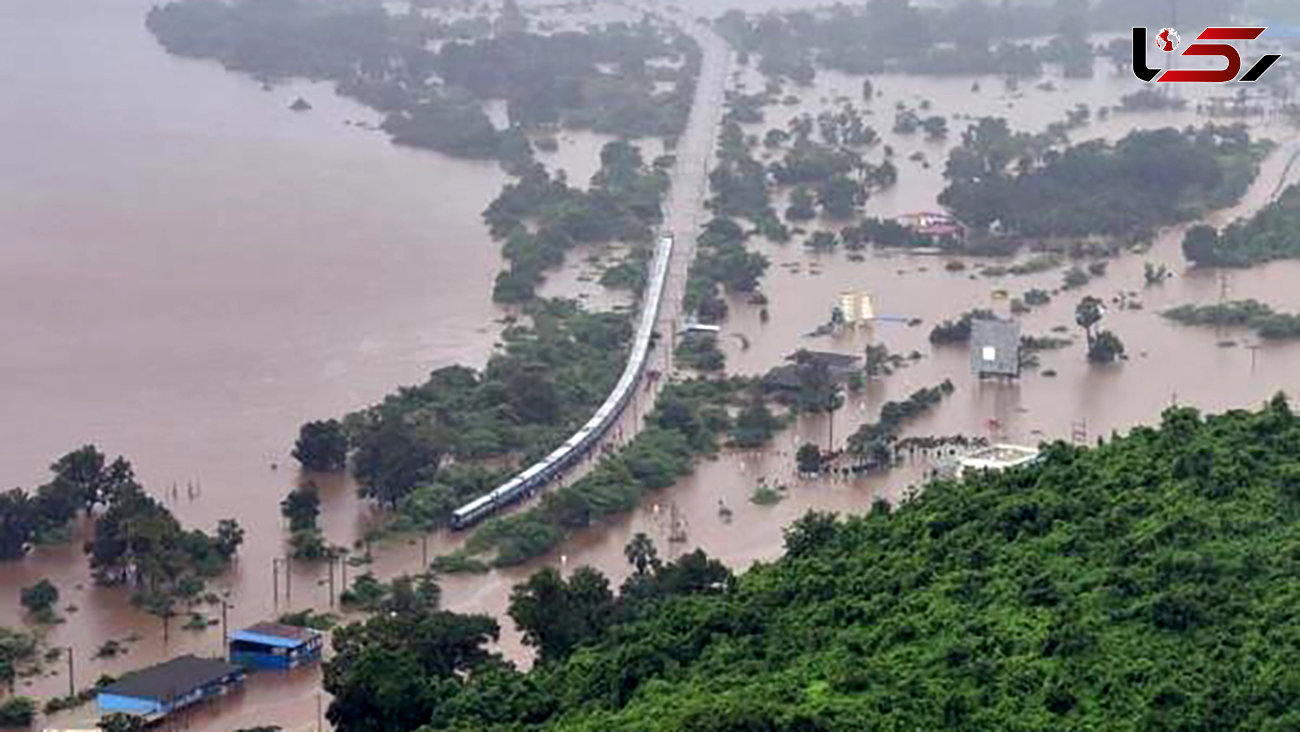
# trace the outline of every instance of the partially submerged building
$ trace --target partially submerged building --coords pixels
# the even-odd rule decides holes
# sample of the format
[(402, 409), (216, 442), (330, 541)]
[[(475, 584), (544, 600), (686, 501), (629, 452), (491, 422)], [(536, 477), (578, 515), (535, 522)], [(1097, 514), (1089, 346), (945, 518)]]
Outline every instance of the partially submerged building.
[(232, 662), (248, 667), (264, 669), (289, 669), (320, 661), (324, 642), (323, 634), (313, 629), (271, 622), (263, 622), (235, 632), (229, 637), (229, 657)]
[(969, 229), (963, 223), (950, 213), (934, 211), (924, 211), (905, 214), (898, 216), (896, 220), (899, 224), (913, 231), (919, 235), (937, 241), (944, 240), (959, 244), (964, 243), (968, 237)]
[(1019, 323), (1007, 320), (977, 318), (971, 321), (971, 373), (978, 378), (998, 377), (1017, 378), (1020, 374), (1021, 364)]
[(159, 720), (181, 709), (211, 698), (224, 695), (238, 688), (244, 680), (245, 672), (242, 667), (223, 660), (184, 655), (142, 670), (127, 674), (117, 681), (99, 690), (96, 699), (97, 712), (101, 716), (118, 713), (139, 717), (147, 723)]
[(870, 293), (858, 291), (841, 293), (838, 304), (832, 310), (832, 323), (839, 323), (851, 327), (865, 326), (875, 320), (875, 310), (873, 297)]

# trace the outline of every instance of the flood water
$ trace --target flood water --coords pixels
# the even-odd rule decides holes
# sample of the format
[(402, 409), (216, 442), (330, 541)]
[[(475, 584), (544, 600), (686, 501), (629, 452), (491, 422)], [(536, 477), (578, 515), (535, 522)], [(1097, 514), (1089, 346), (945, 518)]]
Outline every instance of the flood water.
[[(276, 610), (330, 607), (323, 567), (295, 566), (290, 597), (272, 593), (271, 560), (284, 552), (278, 502), (299, 478), (287, 453), (300, 422), (353, 410), (443, 364), (484, 362), (503, 314), (490, 301), (492, 279), (502, 263), (478, 216), (506, 179), (496, 166), (392, 147), (383, 136), (345, 122), (374, 120), (375, 115), (315, 84), (261, 89), (258, 83), (210, 64), (167, 57), (143, 28), (148, 0), (19, 0), (0, 5), (0, 122), (0, 425), (0, 487), (37, 485), (51, 459), (86, 441), (131, 458), (148, 489), (165, 497), (182, 523), (205, 528), (233, 515), (248, 531), (238, 564), (212, 585), (230, 594), (232, 628), (272, 617)], [(1042, 367), (1013, 385), (979, 384), (969, 377), (966, 349), (931, 349), (929, 326), (976, 306), (1007, 310), (994, 290), (1057, 289), (1062, 272), (991, 279), (943, 269), (947, 258), (868, 252), (864, 262), (804, 252), (798, 242), (760, 245), (773, 262), (764, 283), (772, 319), (762, 324), (756, 308), (735, 300), (722, 339), (733, 372), (760, 374), (800, 347), (858, 353), (871, 341), (924, 359), (870, 387), (834, 416), (837, 445), (888, 401), (951, 377), (957, 393), (906, 431), (912, 435), (979, 434), (1021, 442), (1070, 437), (1081, 427), (1091, 438), (1155, 419), (1173, 401), (1212, 410), (1255, 405), (1279, 389), (1295, 390), (1300, 346), (1268, 343), (1251, 358), (1252, 335), (1177, 327), (1157, 315), (1172, 304), (1215, 301), (1225, 286), (1216, 273), (1185, 272), (1177, 229), (1164, 232), (1150, 251), (1113, 260), (1108, 275), (1021, 318), (1024, 332), (1042, 336), (1067, 325), (1075, 346), (1041, 355)], [(444, 600), (449, 609), (503, 614), (510, 587), (543, 565), (598, 567), (619, 582), (627, 573), (621, 548), (635, 531), (647, 531), (667, 557), (699, 546), (737, 568), (780, 554), (781, 528), (809, 508), (860, 513), (877, 497), (902, 499), (925, 465), (855, 480), (800, 480), (792, 471), (797, 444), (828, 439), (825, 419), (803, 419), (764, 453), (724, 453), (616, 524), (579, 534), (555, 555), (512, 571), (445, 579)], [(19, 626), (18, 588), (49, 576), (78, 610), (48, 634), (48, 644), (75, 648), (78, 686), (182, 653), (218, 654), (221, 630), (162, 632), (160, 621), (131, 608), (124, 592), (93, 588), (78, 542), (0, 565), (0, 623)], [(969, 79), (877, 77), (874, 125), (897, 150), (900, 185), (870, 201), (869, 213), (887, 215), (934, 208), (944, 158), (965, 122), (951, 119), (948, 144), (892, 135), (894, 102), (930, 99), (936, 114), (1005, 115), (1017, 128), (1038, 130), (1078, 103), (1112, 104), (1137, 82), (1106, 70), (1099, 78), (1010, 94), (993, 78), (971, 93)], [(255, 677), (243, 692), (180, 720), (190, 730), (228, 730), (262, 723), (316, 730), (319, 674)], [(709, 82), (700, 91), (714, 108), (698, 113), (678, 152), (684, 165), (669, 209), (679, 239), (701, 220), (699, 181), (719, 102)], [(1104, 325), (1123, 337), (1132, 358), (1109, 368), (1088, 367), (1072, 309), (1085, 293), (1109, 298), (1134, 291), (1144, 310), (1111, 309)], [(925, 319), (920, 328), (886, 324), (838, 337), (803, 337), (827, 319), (838, 292), (872, 291), (878, 312)], [(1287, 262), (1230, 273), (1228, 293), (1296, 311), (1300, 264)], [(331, 541), (350, 544), (371, 518), (349, 480), (323, 478), (324, 528)], [(380, 578), (415, 570), (462, 539), (440, 535), (386, 541), (374, 549)], [(1280, 143), (1240, 207), (1211, 217), (1219, 224), (1266, 203), (1300, 143), (1294, 131), (1276, 125), (1258, 132)], [(769, 107), (757, 134), (799, 112), (829, 108), (840, 95), (859, 100), (862, 80), (824, 72), (799, 107)], [(596, 307), (627, 304), (591, 282), (600, 252), (579, 253), (542, 293), (585, 293)], [(567, 132), (549, 162), (585, 182), (606, 137)], [(1191, 113), (1117, 115), (1074, 132), (1074, 140), (1200, 120)], [(755, 506), (748, 498), (760, 480), (788, 485), (788, 498), (774, 507)], [(109, 661), (89, 658), (102, 641), (137, 635), (127, 655)], [(20, 690), (44, 697), (65, 692), (67, 677), (53, 675), (20, 684)], [(1177, 276), (1158, 287), (1143, 287), (1143, 262), (1167, 263)], [(506, 618), (501, 652), (524, 663), (528, 656)], [(715, 38), (706, 42), (706, 79), (723, 73)], [(679, 299), (687, 258), (675, 265), (667, 299)], [(306, 115), (286, 110), (299, 94), (315, 105)], [(674, 515), (688, 539), (667, 541)], [(70, 723), (91, 716), (85, 707), (55, 719)], [(906, 158), (925, 151), (930, 170)], [(679, 316), (670, 308), (660, 330)], [(762, 85), (742, 73), (751, 92)]]
[[(440, 364), (483, 364), (498, 331), (489, 292), (502, 260), (480, 221), (480, 212), (506, 179), (497, 166), (392, 147), (383, 135), (346, 123), (375, 121), (376, 115), (316, 84), (262, 90), (258, 83), (210, 64), (168, 57), (143, 27), (149, 0), (18, 0), (0, 4), (0, 202), (0, 487), (35, 487), (53, 458), (88, 441), (131, 458), (143, 482), (158, 495), (179, 495), (168, 504), (184, 524), (210, 529), (219, 518), (236, 516), (248, 533), (238, 567), (215, 585), (232, 588), (232, 623), (255, 621), (269, 613), (271, 556), (282, 553), (278, 502), (297, 480), (288, 451), (300, 423), (364, 406)], [(169, 649), (162, 649), (157, 621), (130, 609), (122, 592), (93, 590), (79, 542), (0, 565), (0, 624), (18, 624), (18, 588), (49, 576), (78, 611), (50, 634), (49, 643), (76, 648), (79, 686), (180, 651), (218, 652), (219, 631), (197, 634), (174, 629)], [(350, 485), (327, 489), (330, 533), (349, 542), (363, 513)], [(126, 657), (100, 663), (89, 658), (102, 641), (134, 633), (145, 636)], [(67, 681), (53, 678), (25, 689), (41, 695), (62, 693)], [(286, 108), (300, 94), (316, 107), (300, 115)]]

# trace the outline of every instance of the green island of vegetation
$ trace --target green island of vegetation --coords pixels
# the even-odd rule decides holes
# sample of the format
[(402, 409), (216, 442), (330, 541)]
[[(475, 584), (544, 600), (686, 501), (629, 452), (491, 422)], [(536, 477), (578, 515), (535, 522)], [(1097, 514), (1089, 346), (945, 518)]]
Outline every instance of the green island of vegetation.
[(1271, 306), (1251, 299), (1207, 305), (1183, 305), (1164, 311), (1162, 316), (1179, 323), (1196, 326), (1235, 327), (1253, 329), (1260, 338), (1272, 340), (1294, 339), (1300, 336), (1300, 315), (1276, 312)]
[(990, 309), (979, 308), (964, 313), (954, 320), (944, 320), (933, 327), (929, 335), (929, 341), (935, 345), (940, 346), (970, 343), (972, 332), (972, 321), (977, 320), (991, 320), (997, 317)]
[(848, 449), (850, 453), (866, 461), (868, 465), (881, 466), (892, 465), (896, 454), (895, 446), (898, 440), (898, 434), (906, 423), (919, 417), (932, 409), (955, 391), (955, 387), (948, 379), (941, 384), (916, 390), (906, 400), (886, 402), (882, 407), (879, 418), (876, 422), (862, 424), (848, 439)]
[(546, 568), (513, 589), (508, 613), (538, 657), (530, 671), (521, 671), (489, 650), (500, 629), (491, 618), (440, 611), (413, 581), (396, 584), (373, 617), (339, 631), (325, 677), (331, 722), (342, 732), (561, 730), (687, 731), (960, 729), (1281, 730), (1300, 724), (1300, 695), (1293, 677), (1300, 480), (1294, 446), (1300, 443), (1300, 421), (1280, 395), (1262, 409), (1205, 417), (1189, 407), (1168, 409), (1158, 427), (1140, 427), (1089, 449), (1053, 442), (1034, 466), (931, 483), (916, 498), (895, 508), (878, 501), (866, 515), (846, 518), (811, 512), (786, 529), (783, 556), (735, 575), (700, 552), (662, 563), (648, 537), (635, 537), (625, 551), (633, 573), (616, 593), (601, 572), (584, 567), (565, 574)]
[(1271, 143), (1252, 141), (1245, 127), (1208, 125), (1181, 131), (1170, 128), (1134, 131), (1114, 143), (1096, 140), (1061, 148), (1040, 136), (1012, 132), (1003, 119), (983, 118), (963, 133), (962, 143), (952, 150), (944, 175), (949, 183), (938, 199), (977, 233), (994, 231), (1004, 236), (1035, 238), (1103, 236), (1147, 240), (1157, 227), (1190, 220), (1207, 211), (1233, 204), (1245, 193)]
[(1220, 231), (1205, 223), (1191, 227), (1184, 236), (1182, 247), (1184, 256), (1197, 266), (1245, 267), (1274, 260), (1300, 258), (1300, 185), (1293, 184), (1284, 189), (1278, 197), (1249, 218), (1236, 220)]
[[(770, 78), (787, 79), (801, 85), (811, 84), (819, 67), (860, 74), (897, 70), (913, 73), (946, 74), (995, 74), (1015, 76), (1037, 76), (1045, 63), (1062, 64), (1069, 76), (1091, 76), (1094, 49), (1086, 40), (1089, 17), (1073, 4), (1060, 5), (1025, 3), (994, 5), (963, 3), (950, 7), (921, 7), (908, 2), (874, 2), (859, 6), (840, 4), (814, 10), (800, 10), (751, 16), (738, 9), (728, 10), (715, 23), (715, 27), (743, 56), (759, 55), (758, 70)], [(1013, 40), (1054, 34), (1052, 41), (1042, 46)]]
[(570, 187), (560, 175), (552, 176), (540, 162), (527, 166), (517, 181), (507, 184), (482, 215), (493, 238), (504, 242), (503, 252), (510, 266), (497, 275), (492, 299), (505, 303), (520, 303), (532, 300), (546, 270), (563, 264), (565, 253), (578, 244), (620, 241), (635, 245), (624, 265), (630, 268), (602, 281), (606, 286), (619, 285), (639, 293), (644, 281), (655, 229), (662, 223), (661, 201), (669, 186), (669, 158), (662, 158), (647, 167), (638, 148), (622, 140), (605, 144), (600, 153), (601, 166), (587, 191)]
[(716, 323), (726, 317), (729, 307), (719, 291), (752, 295), (758, 292), (760, 279), (771, 263), (761, 254), (746, 250), (745, 243), (748, 235), (734, 220), (727, 218), (715, 218), (706, 223), (696, 242), (696, 256), (689, 273), (683, 307), (695, 314), (702, 323)]
[[(860, 4), (828, 3), (821, 7), (750, 13), (731, 8), (714, 21), (714, 28), (735, 47), (743, 63), (758, 55), (757, 69), (768, 78), (810, 86), (819, 67), (855, 74), (894, 72), (946, 75), (994, 74), (1016, 79), (1041, 75), (1047, 65), (1057, 66), (1066, 78), (1093, 77), (1095, 57), (1104, 56), (1126, 65), (1131, 51), (1127, 37), (1107, 45), (1094, 46), (1088, 39), (1090, 33), (1111, 30), (1127, 30), (1169, 10), (1165, 0), (1100, 0), (1093, 2), (979, 2), (923, 3), (906, 0), (879, 0)], [(1221, 21), (1222, 5), (1214, 0), (1179, 0), (1179, 22), (1204, 27)]]
[[(702, 54), (692, 39), (670, 26), (657, 25), (648, 18), (637, 24), (615, 23), (581, 32), (533, 33), (515, 1), (506, 0), (495, 22), (468, 23), (414, 6), (406, 13), (389, 12), (380, 4), (333, 3), (310, 0), (181, 0), (153, 8), (146, 19), (148, 28), (171, 54), (219, 60), (226, 68), (269, 80), (298, 77), (334, 81), (338, 91), (386, 115), (382, 126), (397, 143), (473, 158), (498, 158), (509, 164), (527, 160), (531, 150), (528, 133), (561, 125), (620, 135), (675, 137), (690, 111)], [(481, 105), (488, 99), (506, 99), (509, 128), (496, 129)]]

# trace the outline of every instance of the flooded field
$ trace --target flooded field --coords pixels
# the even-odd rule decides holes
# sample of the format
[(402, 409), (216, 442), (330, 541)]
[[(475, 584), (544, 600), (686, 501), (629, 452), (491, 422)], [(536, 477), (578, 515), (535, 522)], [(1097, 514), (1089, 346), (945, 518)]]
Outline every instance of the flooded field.
[[(51, 459), (87, 441), (131, 458), (143, 482), (188, 526), (210, 528), (220, 518), (235, 516), (248, 532), (238, 563), (213, 586), (229, 596), (232, 628), (284, 610), (331, 607), (324, 566), (295, 565), (289, 592), (273, 593), (272, 561), (285, 553), (278, 501), (300, 478), (287, 452), (300, 422), (360, 407), (440, 365), (485, 361), (503, 313), (490, 302), (491, 282), (502, 262), (478, 215), (506, 179), (496, 165), (395, 148), (381, 135), (350, 123), (375, 121), (374, 114), (315, 84), (261, 89), (256, 82), (208, 64), (167, 57), (142, 27), (148, 0), (109, 0), (82, 6), (66, 0), (23, 0), (0, 7), (0, 77), (6, 85), (0, 190), (0, 486), (35, 486)], [(1020, 318), (1024, 332), (1043, 336), (1064, 325), (1075, 345), (1042, 355), (1042, 366), (1011, 386), (973, 381), (965, 348), (933, 348), (926, 338), (933, 323), (978, 306), (1007, 312), (997, 290), (1059, 289), (1062, 271), (990, 278), (945, 269), (948, 258), (885, 252), (809, 254), (796, 242), (759, 245), (773, 262), (762, 287), (771, 297), (769, 322), (745, 302), (734, 301), (722, 338), (732, 372), (761, 374), (800, 347), (858, 354), (871, 342), (924, 358), (853, 397), (834, 417), (837, 445), (889, 400), (951, 378), (957, 393), (906, 430), (913, 435), (969, 434), (1019, 442), (1103, 435), (1152, 420), (1173, 401), (1212, 410), (1255, 405), (1279, 389), (1296, 390), (1300, 345), (1255, 344), (1251, 335), (1178, 327), (1157, 314), (1172, 305), (1246, 296), (1295, 311), (1300, 263), (1283, 262), (1230, 273), (1184, 271), (1179, 228), (1162, 232), (1150, 251), (1113, 260), (1106, 275)], [(794, 451), (800, 442), (826, 443), (830, 429), (823, 418), (806, 418), (761, 453), (724, 453), (616, 524), (583, 532), (553, 556), (511, 571), (444, 579), (445, 606), (502, 616), (511, 586), (541, 566), (597, 566), (617, 582), (628, 573), (622, 549), (633, 532), (647, 531), (666, 557), (700, 547), (737, 568), (780, 554), (782, 527), (808, 509), (863, 512), (877, 496), (898, 501), (925, 472), (925, 464), (855, 480), (803, 480), (794, 474)], [(872, 123), (895, 149), (900, 183), (869, 201), (868, 214), (887, 216), (935, 207), (945, 157), (969, 117), (1003, 115), (1018, 129), (1039, 130), (1081, 102), (1097, 109), (1133, 89), (1133, 78), (1101, 67), (1098, 77), (1009, 92), (1000, 79), (876, 77)], [(132, 608), (124, 592), (93, 587), (79, 540), (0, 565), (0, 624), (19, 625), (18, 589), (48, 576), (78, 610), (48, 634), (48, 644), (75, 648), (78, 686), (177, 654), (220, 652), (220, 628), (186, 632)], [(190, 730), (224, 730), (273, 722), (291, 730), (315, 730), (321, 697), (316, 669), (250, 683), (245, 691), (180, 720)], [(1072, 309), (1086, 293), (1110, 299), (1131, 292), (1144, 309), (1112, 309), (1106, 322), (1127, 344), (1130, 360), (1103, 368), (1088, 366)], [(885, 324), (835, 337), (809, 338), (843, 290), (870, 290), (881, 313), (923, 319), (924, 325)], [(324, 531), (333, 543), (352, 544), (373, 518), (349, 479), (321, 477)], [(1295, 130), (1268, 121), (1253, 132), (1279, 143), (1240, 207), (1211, 216), (1219, 224), (1266, 204), (1300, 147)], [(600, 289), (596, 264), (618, 251), (578, 252), (541, 293), (584, 295), (593, 308), (626, 305), (630, 299)], [(861, 108), (861, 78), (823, 72), (797, 105), (769, 107), (755, 134), (848, 97)], [(373, 572), (383, 578), (420, 569), (422, 560), (455, 548), (464, 537), (439, 534), (376, 544)], [(596, 169), (602, 136), (567, 131), (544, 161), (581, 183)], [(1120, 136), (1134, 128), (1205, 122), (1190, 109), (1176, 114), (1116, 114), (1073, 132), (1073, 140)], [(891, 134), (895, 103), (920, 104), (951, 118), (948, 143)], [(699, 218), (700, 190), (677, 189), (672, 204), (680, 236)], [(67, 689), (60, 663), (47, 677), (21, 683), (20, 691), (48, 697)], [(787, 486), (786, 500), (766, 508), (749, 501), (759, 481)], [(91, 659), (104, 640), (137, 638), (123, 657)], [(501, 651), (521, 663), (529, 656), (505, 618)], [(1146, 261), (1167, 265), (1176, 275), (1161, 286), (1145, 287)], [(693, 139), (707, 140), (716, 114), (693, 119)], [(286, 110), (298, 95), (314, 104), (305, 115)], [(742, 73), (738, 80), (755, 92), (762, 81)], [(656, 143), (642, 146), (647, 160), (662, 152)], [(55, 721), (80, 720), (85, 707)], [(922, 152), (930, 168), (907, 158)]]

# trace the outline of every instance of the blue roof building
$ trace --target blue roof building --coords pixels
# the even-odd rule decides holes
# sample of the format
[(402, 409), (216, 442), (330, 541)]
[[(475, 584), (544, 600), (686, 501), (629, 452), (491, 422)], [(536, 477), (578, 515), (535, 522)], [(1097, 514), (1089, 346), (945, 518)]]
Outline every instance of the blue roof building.
[(324, 642), (324, 634), (312, 629), (276, 623), (263, 622), (231, 634), (229, 640), (229, 659), (243, 666), (264, 669), (289, 669), (316, 662), (320, 660)]
[(101, 717), (108, 714), (119, 713), (140, 717), (147, 722), (156, 721), (183, 708), (210, 698), (223, 695), (240, 686), (244, 678), (244, 669), (220, 659), (207, 659), (185, 655), (140, 671), (130, 673), (99, 691), (96, 698), (97, 711)]

